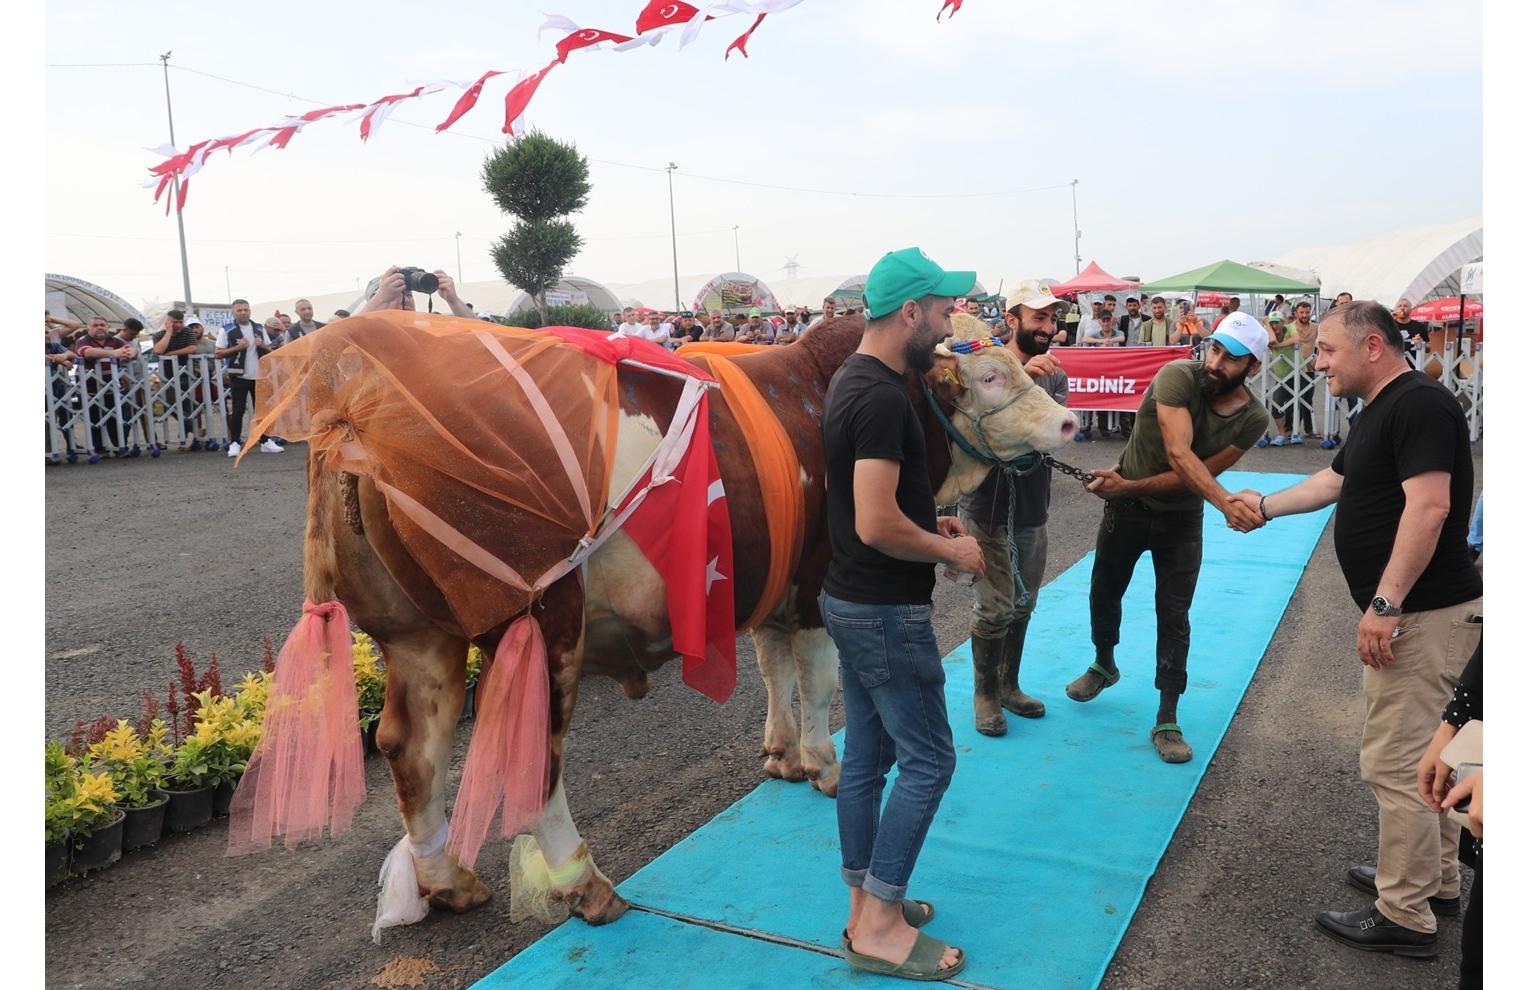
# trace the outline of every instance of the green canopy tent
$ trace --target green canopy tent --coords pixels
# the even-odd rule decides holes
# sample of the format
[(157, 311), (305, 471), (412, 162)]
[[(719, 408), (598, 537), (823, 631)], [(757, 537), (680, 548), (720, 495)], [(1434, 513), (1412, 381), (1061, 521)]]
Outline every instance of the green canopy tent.
[(1194, 292), (1202, 290), (1268, 295), (1284, 293), (1319, 292), (1320, 285), (1289, 278), (1231, 261), (1227, 259), (1190, 271), (1166, 278), (1141, 286), (1140, 291), (1147, 294)]

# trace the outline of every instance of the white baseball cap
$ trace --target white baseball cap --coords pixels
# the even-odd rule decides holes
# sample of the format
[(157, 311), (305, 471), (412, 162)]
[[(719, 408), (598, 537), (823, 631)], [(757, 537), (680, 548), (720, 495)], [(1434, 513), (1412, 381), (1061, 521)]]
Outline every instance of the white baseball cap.
[(1269, 343), (1268, 332), (1256, 319), (1244, 312), (1238, 311), (1225, 316), (1209, 339), (1218, 342), (1234, 357), (1243, 357), (1250, 354), (1260, 362), (1265, 358)]
[(1064, 300), (1057, 298), (1053, 293), (1049, 285), (1038, 279), (1026, 279), (1018, 282), (1014, 290), (1007, 297), (1009, 309), (1021, 305), (1037, 310), (1063, 304)]

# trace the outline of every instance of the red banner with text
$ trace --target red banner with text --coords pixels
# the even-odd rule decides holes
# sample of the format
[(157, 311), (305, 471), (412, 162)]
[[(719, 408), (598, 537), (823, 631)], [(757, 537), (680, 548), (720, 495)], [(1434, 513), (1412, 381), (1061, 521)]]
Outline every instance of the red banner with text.
[(1069, 347), (1053, 347), (1049, 353), (1056, 357), (1069, 377), (1068, 408), (1075, 411), (1137, 411), (1145, 391), (1160, 368), (1171, 361), (1190, 358), (1191, 347)]

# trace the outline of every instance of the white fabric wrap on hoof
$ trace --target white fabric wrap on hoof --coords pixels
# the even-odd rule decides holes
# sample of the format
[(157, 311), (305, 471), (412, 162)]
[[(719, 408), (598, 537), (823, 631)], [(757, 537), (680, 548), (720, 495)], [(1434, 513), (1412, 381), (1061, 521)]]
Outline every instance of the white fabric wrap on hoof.
[(509, 878), (511, 893), (511, 922), (516, 924), (528, 918), (550, 923), (557, 923), (567, 919), (569, 912), (567, 904), (559, 898), (553, 898), (554, 891), (567, 889), (584, 879), (593, 865), (586, 846), (581, 843), (573, 856), (566, 862), (554, 868), (549, 866), (537, 841), (531, 834), (521, 834), (516, 837), (511, 848)]
[(415, 858), (428, 858), (440, 854), (444, 849), (449, 833), (449, 823), (443, 823), (432, 836), (417, 845), (405, 834), (385, 858), (378, 879), (380, 889), (376, 916), (372, 929), (373, 942), (380, 945), (382, 929), (417, 923), (427, 916), (429, 909), (428, 900), (420, 895)]

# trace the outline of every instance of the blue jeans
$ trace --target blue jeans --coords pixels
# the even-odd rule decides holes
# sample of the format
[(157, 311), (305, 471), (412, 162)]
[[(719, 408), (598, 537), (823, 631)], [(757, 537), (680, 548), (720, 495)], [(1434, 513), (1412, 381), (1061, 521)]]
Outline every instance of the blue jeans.
[[(846, 722), (837, 805), (844, 882), (885, 901), (903, 899), (913, 867), (955, 768), (955, 751), (944, 698), (945, 678), (933, 630), (931, 605), (869, 605), (846, 602), (823, 592), (818, 599), (827, 631), (839, 650)], [(899, 775), (882, 809), (887, 773), (896, 764)]]

